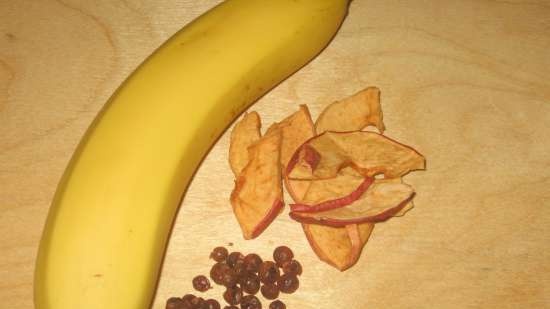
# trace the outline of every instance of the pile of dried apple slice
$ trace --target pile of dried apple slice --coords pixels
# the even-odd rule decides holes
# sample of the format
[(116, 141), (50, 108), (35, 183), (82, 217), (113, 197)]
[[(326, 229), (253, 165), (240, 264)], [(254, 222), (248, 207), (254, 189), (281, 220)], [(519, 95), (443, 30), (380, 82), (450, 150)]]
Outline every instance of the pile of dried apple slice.
[[(231, 203), (245, 239), (255, 238), (270, 224), (283, 208), (283, 184), (294, 201), (290, 206), (290, 217), (301, 223), (309, 243), (320, 259), (341, 270), (345, 270), (355, 264), (376, 223), (402, 215), (413, 207), (414, 188), (402, 181), (402, 176), (412, 171), (425, 169), (425, 159), (417, 151), (382, 134), (385, 130), (380, 102), (380, 92), (377, 88), (369, 87), (345, 99), (333, 103), (326, 107), (314, 124), (306, 105), (301, 105), (298, 111), (270, 127), (262, 137), (260, 130), (261, 124), (259, 115), (255, 112), (247, 113), (235, 126), (231, 134), (229, 157), (231, 167), (236, 176), (235, 187), (231, 196)], [(368, 127), (375, 127), (379, 132), (362, 131)]]

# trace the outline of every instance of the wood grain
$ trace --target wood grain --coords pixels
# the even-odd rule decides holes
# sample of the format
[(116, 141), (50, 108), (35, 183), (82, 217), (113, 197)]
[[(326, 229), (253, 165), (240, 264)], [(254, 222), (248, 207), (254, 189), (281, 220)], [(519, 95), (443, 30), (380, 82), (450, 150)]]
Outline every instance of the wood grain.
[[(297, 108), (298, 104), (308, 104), (315, 117), (324, 105), (372, 84), (380, 88), (388, 135), (418, 148), (428, 159), (428, 171), (406, 177), (417, 188), (416, 208), (404, 217), (377, 225), (359, 263), (346, 273), (339, 272), (316, 259), (298, 225), (283, 214), (258, 240), (243, 241), (227, 200), (232, 186), (232, 175), (227, 163), (228, 133), (222, 137), (202, 165), (188, 191), (175, 224), (163, 268), (154, 308), (160, 309), (168, 296), (190, 292), (192, 275), (208, 272), (210, 248), (234, 242), (234, 249), (268, 256), (275, 246), (284, 242), (292, 247), (306, 267), (298, 294), (283, 297), (289, 308), (550, 308), (550, 81), (550, 4), (546, 1), (408, 1), (356, 0), (351, 3), (350, 13), (338, 36), (323, 54), (253, 106), (262, 116), (265, 127)], [(0, 1), (0, 253), (0, 308), (23, 309), (32, 308), (32, 285), (34, 261), (44, 220), (58, 181), (84, 130), (116, 87), (153, 50), (180, 27), (220, 1), (130, 0), (108, 1), (60, 0), (38, 1)], [(219, 297), (222, 289), (216, 288), (207, 295)]]

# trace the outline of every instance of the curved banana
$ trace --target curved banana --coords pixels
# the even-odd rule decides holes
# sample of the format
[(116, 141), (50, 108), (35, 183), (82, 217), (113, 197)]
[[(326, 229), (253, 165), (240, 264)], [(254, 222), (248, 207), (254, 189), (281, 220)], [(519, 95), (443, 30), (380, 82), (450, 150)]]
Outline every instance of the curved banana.
[(227, 0), (180, 30), (143, 63), (117, 90), (91, 125), (72, 158), (61, 180), (51, 207), (40, 245), (35, 274), (35, 304), (37, 309), (147, 309), (151, 304), (168, 236), (180, 199), (200, 161), (218, 137), (234, 118), (254, 101), (309, 61), (326, 46), (337, 30), (347, 12), (348, 0)]

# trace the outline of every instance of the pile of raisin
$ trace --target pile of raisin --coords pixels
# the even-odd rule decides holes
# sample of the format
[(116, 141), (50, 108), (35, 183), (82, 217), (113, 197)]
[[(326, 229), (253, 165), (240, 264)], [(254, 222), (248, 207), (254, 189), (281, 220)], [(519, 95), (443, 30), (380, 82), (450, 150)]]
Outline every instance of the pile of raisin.
[[(223, 298), (227, 304), (223, 309), (262, 309), (262, 304), (256, 295), (260, 293), (265, 299), (274, 300), (269, 304), (269, 309), (286, 309), (286, 305), (281, 301), (277, 299), (281, 293), (292, 294), (299, 288), (299, 277), (302, 273), (301, 263), (294, 259), (294, 255), (291, 249), (285, 246), (280, 246), (273, 251), (273, 261), (263, 261), (259, 255), (252, 253), (245, 256), (239, 252), (230, 252), (224, 247), (215, 247), (210, 256), (215, 262), (210, 271), (210, 278), (215, 284), (224, 286)], [(219, 302), (213, 299), (205, 300), (192, 294), (188, 294), (181, 298), (173, 297), (166, 302), (166, 309), (221, 309)], [(194, 289), (200, 292), (204, 292), (212, 288), (209, 279), (202, 274), (194, 278), (192, 282)]]

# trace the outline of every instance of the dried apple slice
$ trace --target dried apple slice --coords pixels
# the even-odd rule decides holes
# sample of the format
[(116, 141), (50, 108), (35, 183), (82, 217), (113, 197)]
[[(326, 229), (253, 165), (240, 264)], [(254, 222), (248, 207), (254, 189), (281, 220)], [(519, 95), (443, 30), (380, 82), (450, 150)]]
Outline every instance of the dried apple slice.
[(283, 167), (286, 167), (290, 159), (296, 150), (306, 141), (315, 135), (314, 126), (308, 109), (306, 105), (300, 105), (299, 110), (281, 121), (270, 126), (265, 134), (269, 134), (276, 130), (281, 130), (282, 134), (281, 155), (281, 163)]
[(304, 197), (304, 204), (312, 205), (344, 197), (352, 193), (356, 187), (360, 186), (364, 181), (364, 177), (351, 167), (346, 167), (339, 171), (336, 177), (327, 179), (310, 180), (312, 185)]
[[(363, 175), (370, 177), (381, 174), (388, 178), (396, 178), (404, 175), (413, 170), (425, 169), (425, 158), (411, 147), (404, 145), (378, 133), (361, 131), (349, 132), (332, 132), (328, 131), (311, 139), (301, 147), (293, 157), (297, 162), (289, 173), (289, 179), (328, 179), (336, 176), (339, 170), (346, 166), (351, 165)], [(313, 167), (305, 158), (308, 152), (316, 152), (319, 159)]]
[(337, 228), (328, 226), (312, 224), (303, 224), (303, 229), (310, 245), (318, 257), (323, 261), (342, 271), (347, 269), (355, 264), (360, 256), (364, 242), (370, 234), (374, 225), (364, 226), (360, 229), (358, 225), (354, 224), (348, 226), (344, 228)]
[[(281, 130), (283, 138), (281, 148), (281, 163), (284, 171), (289, 163), (290, 158), (302, 144), (314, 136), (315, 134), (313, 122), (309, 111), (306, 105), (300, 105), (299, 110), (286, 118), (280, 122), (274, 124), (267, 130), (266, 135), (275, 130)], [(288, 179), (285, 172), (284, 183), (288, 192), (294, 200), (300, 199), (307, 191), (309, 187), (309, 182), (297, 180), (296, 181)]]
[[(342, 271), (347, 269), (355, 264), (359, 258), (365, 244), (375, 224), (367, 223), (361, 224), (352, 224), (345, 227), (338, 228), (320, 225), (301, 224), (310, 245), (319, 258), (329, 264)], [(340, 171), (336, 178), (325, 180), (306, 180), (302, 181), (311, 183), (311, 185), (301, 202), (318, 203), (328, 202), (351, 195), (350, 190), (363, 183), (365, 178), (350, 167), (346, 167)], [(299, 207), (307, 208), (312, 206), (302, 203)]]
[(347, 206), (326, 211), (314, 212), (291, 212), (290, 215), (293, 219), (302, 223), (321, 224), (336, 227), (342, 227), (349, 224), (357, 224), (367, 222), (378, 222), (383, 221), (396, 214), (407, 205), (414, 195), (414, 191), (412, 187), (406, 184), (393, 182), (395, 181), (376, 180), (369, 188), (361, 198)]
[(229, 159), (230, 166), (235, 176), (238, 176), (239, 174), (249, 161), (249, 153), (247, 148), (255, 142), (260, 139), (261, 135), (260, 131), (261, 125), (260, 117), (257, 112), (244, 113), (245, 114), (241, 120), (235, 124), (230, 136)]
[(303, 229), (310, 245), (318, 257), (323, 261), (342, 271), (346, 270), (355, 264), (360, 257), (362, 250), (370, 235), (375, 225), (370, 223), (360, 224), (352, 224), (342, 228), (337, 228), (328, 226), (312, 224), (303, 224)]
[[(394, 215), (392, 216), (395, 217), (399, 217), (403, 216), (414, 207), (413, 199), (411, 199), (405, 206)], [(392, 179), (384, 179), (384, 181), (389, 182), (400, 183), (404, 183), (402, 178), (394, 178)]]
[(235, 187), (231, 195), (231, 203), (236, 217), (240, 225), (245, 239), (251, 239), (257, 237), (274, 219), (279, 213), (283, 206), (281, 177), (280, 154), (282, 135), (278, 130), (264, 136), (253, 144), (248, 147), (249, 155), (250, 160), (239, 175), (235, 183)]
[[(335, 227), (313, 224), (302, 224), (305, 233), (311, 246), (320, 259), (335, 267), (340, 270), (344, 270), (354, 265), (360, 257), (361, 253), (369, 238), (376, 224), (368, 222), (359, 224), (350, 224), (343, 227)], [(412, 200), (396, 214), (393, 216), (400, 216), (413, 207)], [(398, 183), (402, 182), (400, 178), (384, 180)], [(338, 247), (339, 249), (334, 252), (333, 247)], [(310, 181), (315, 184), (318, 181)], [(325, 239), (329, 239), (329, 241), (322, 241)], [(331, 240), (337, 242), (332, 244)]]
[(301, 203), (291, 204), (291, 211), (302, 212), (317, 212), (346, 206), (359, 199), (368, 188), (373, 181), (373, 177), (364, 177), (350, 167), (346, 167), (340, 171), (335, 178), (316, 180), (311, 180), (310, 186)]
[(380, 92), (378, 88), (374, 87), (369, 87), (349, 97), (331, 104), (325, 108), (318, 118), (315, 124), (316, 133), (322, 133), (326, 131), (338, 131), (340, 132), (361, 130), (366, 127), (372, 125), (377, 127), (378, 131), (382, 133), (385, 129), (383, 122), (383, 116), (380, 104)]

